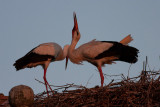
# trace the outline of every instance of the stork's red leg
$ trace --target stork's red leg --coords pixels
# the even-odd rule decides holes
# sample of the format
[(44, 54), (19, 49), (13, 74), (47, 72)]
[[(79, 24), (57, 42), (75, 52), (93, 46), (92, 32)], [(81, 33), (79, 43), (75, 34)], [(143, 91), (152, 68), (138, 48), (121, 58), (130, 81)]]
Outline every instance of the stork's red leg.
[(47, 93), (48, 97), (49, 96), (47, 84), (46, 75), (47, 70), (45, 68), (44, 70), (44, 74), (43, 78), (44, 80)]
[(104, 79), (103, 73), (101, 67), (98, 67), (99, 73), (100, 73), (101, 81), (101, 87), (103, 87)]
[(54, 94), (54, 92), (50, 86), (46, 78), (46, 82), (50, 89), (53, 94)]
[(49, 96), (48, 92), (48, 88), (47, 85), (48, 85), (52, 93), (54, 94), (54, 92), (50, 86), (46, 78), (46, 74), (47, 70), (46, 68), (44, 71), (44, 79), (46, 87), (47, 93)]

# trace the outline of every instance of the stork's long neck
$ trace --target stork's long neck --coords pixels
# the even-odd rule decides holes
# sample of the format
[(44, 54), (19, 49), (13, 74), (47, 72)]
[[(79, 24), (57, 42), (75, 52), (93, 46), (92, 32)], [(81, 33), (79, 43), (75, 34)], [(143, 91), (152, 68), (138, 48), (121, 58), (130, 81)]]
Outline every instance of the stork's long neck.
[(63, 59), (65, 59), (68, 54), (68, 52), (70, 45), (65, 45), (63, 49)]
[(68, 53), (68, 50), (70, 46), (69, 45), (65, 45), (67, 46), (64, 46), (63, 51), (63, 59), (65, 59)]
[(71, 62), (78, 64), (80, 64), (81, 60), (82, 61), (80, 56), (82, 55), (80, 54), (79, 50), (75, 49), (76, 45), (78, 41), (74, 40), (72, 40), (71, 44), (68, 51), (68, 55)]
[(69, 53), (72, 52), (70, 53), (74, 53), (76, 45), (78, 41), (77, 41), (73, 39), (72, 40), (71, 44), (69, 48)]
[(58, 60), (62, 60), (65, 59), (68, 53), (69, 45), (65, 45), (63, 49), (63, 51), (61, 55)]

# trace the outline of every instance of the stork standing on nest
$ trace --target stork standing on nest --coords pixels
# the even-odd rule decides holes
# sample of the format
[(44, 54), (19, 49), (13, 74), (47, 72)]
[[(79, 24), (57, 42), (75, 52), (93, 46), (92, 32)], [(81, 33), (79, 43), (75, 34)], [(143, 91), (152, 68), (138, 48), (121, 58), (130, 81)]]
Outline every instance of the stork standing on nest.
[[(116, 63), (112, 61), (123, 61), (129, 63), (136, 63), (138, 55), (137, 55), (139, 50), (133, 47), (126, 45), (133, 40), (130, 35), (129, 35), (119, 42), (113, 41), (99, 41), (93, 40), (80, 46), (79, 48), (75, 49), (75, 47), (81, 36), (79, 31), (78, 26), (76, 15), (74, 12), (74, 26), (72, 32), (72, 39), (71, 44), (68, 51), (68, 56), (71, 61), (72, 62), (76, 64), (81, 64), (82, 61), (86, 61), (94, 65), (98, 68), (100, 74), (101, 80), (101, 87), (103, 87), (104, 79), (104, 78), (101, 67), (105, 65), (103, 64), (109, 64)], [(66, 62), (66, 67), (67, 65), (67, 60)]]
[(61, 46), (56, 43), (51, 42), (49, 43), (45, 43), (41, 44), (38, 46), (34, 48), (30, 51), (24, 56), (16, 61), (15, 62), (13, 65), (14, 65), (17, 71), (21, 69), (28, 68), (36, 67), (36, 66), (40, 65), (42, 66), (44, 70), (44, 74), (43, 78), (44, 80), (47, 93), (48, 97), (49, 96), (48, 89), (48, 85), (50, 89), (53, 93), (53, 91), (48, 82), (47, 83), (46, 75), (47, 69), (50, 63), (55, 61), (59, 61), (65, 59), (67, 55), (68, 51), (69, 45), (65, 45), (63, 49), (63, 51), (61, 47)]

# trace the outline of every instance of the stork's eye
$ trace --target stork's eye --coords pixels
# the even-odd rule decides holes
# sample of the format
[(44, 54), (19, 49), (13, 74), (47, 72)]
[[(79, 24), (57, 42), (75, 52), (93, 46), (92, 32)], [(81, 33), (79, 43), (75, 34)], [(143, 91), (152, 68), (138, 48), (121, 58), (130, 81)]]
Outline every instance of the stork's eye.
[(78, 37), (79, 33), (77, 30), (77, 35)]

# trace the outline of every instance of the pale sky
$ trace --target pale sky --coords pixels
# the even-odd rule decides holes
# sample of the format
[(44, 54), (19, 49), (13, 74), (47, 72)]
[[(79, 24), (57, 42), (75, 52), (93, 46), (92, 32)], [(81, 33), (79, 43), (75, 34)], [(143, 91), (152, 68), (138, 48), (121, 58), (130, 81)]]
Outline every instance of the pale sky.
[[(42, 43), (51, 42), (55, 42), (63, 46), (71, 43), (71, 33), (73, 26), (73, 12), (76, 11), (80, 33), (81, 31), (81, 38), (77, 45), (77, 47), (84, 43), (88, 42), (94, 39), (105, 41), (119, 41), (123, 38), (129, 34), (131, 34), (134, 40), (129, 44), (134, 47), (140, 50), (138, 61), (137, 63), (132, 65), (130, 69), (130, 77), (138, 76), (142, 69), (142, 64), (146, 56), (148, 56), (149, 64), (151, 70), (159, 70), (160, 68), (160, 21), (160, 0), (147, 0), (143, 1), (137, 0), (81, 0), (16, 0), (0, 0), (0, 71), (0, 93), (7, 95), (11, 88), (15, 86), (23, 84), (31, 87), (35, 94), (45, 91), (45, 86), (35, 81), (35, 78), (43, 82), (43, 70), (40, 66), (35, 68), (29, 69), (29, 68), (21, 70), (17, 72), (13, 65), (15, 61), (23, 56), (29, 51), (38, 45)], [(65, 72), (65, 61), (60, 61), (51, 63), (48, 69), (47, 74), (47, 78), (48, 82), (52, 85), (64, 85), (68, 83), (70, 84), (73, 83), (77, 85), (83, 85), (88, 88), (93, 87), (100, 84), (100, 77), (97, 71), (96, 67), (86, 62), (83, 63), (83, 65), (79, 65), (73, 64), (69, 61), (68, 68)], [(127, 77), (130, 64), (123, 62), (117, 62), (117, 64), (110, 65), (106, 65), (103, 69), (103, 73), (110, 75), (124, 74), (125, 77)], [(117, 79), (121, 77), (106, 77), (104, 83), (107, 84), (113, 79)], [(55, 89), (54, 87), (51, 88)]]

